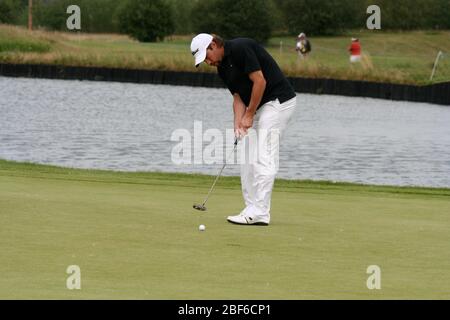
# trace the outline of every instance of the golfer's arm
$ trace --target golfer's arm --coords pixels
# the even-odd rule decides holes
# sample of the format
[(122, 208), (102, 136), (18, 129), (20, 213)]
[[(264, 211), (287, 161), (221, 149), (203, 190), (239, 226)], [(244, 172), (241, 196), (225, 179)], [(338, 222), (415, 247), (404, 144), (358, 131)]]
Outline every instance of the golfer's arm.
[(253, 116), (256, 112), (257, 108), (261, 102), (266, 86), (266, 81), (262, 72), (263, 71), (256, 71), (254, 72), (249, 74), (249, 78), (253, 83), (251, 98), (247, 111), (248, 112)]
[(233, 100), (234, 120), (234, 124), (235, 128), (238, 128), (246, 109), (246, 107), (239, 95), (240, 94), (235, 93), (233, 96)]

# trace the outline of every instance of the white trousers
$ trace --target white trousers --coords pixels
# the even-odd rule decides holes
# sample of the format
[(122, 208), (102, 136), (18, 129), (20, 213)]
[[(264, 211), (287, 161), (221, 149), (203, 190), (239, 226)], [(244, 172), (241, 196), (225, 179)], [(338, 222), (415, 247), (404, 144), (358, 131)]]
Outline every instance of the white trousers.
[(351, 64), (352, 63), (360, 62), (361, 60), (361, 56), (359, 55), (351, 55), (350, 60)]
[[(254, 216), (270, 216), (271, 197), (275, 179), (279, 166), (279, 155), (280, 139), (288, 124), (296, 108), (296, 97), (282, 104), (277, 100), (266, 103), (255, 114), (253, 127), (249, 130), (248, 134), (243, 140), (241, 154), (241, 178), (242, 192), (246, 208), (240, 213), (245, 213)], [(242, 158), (243, 152), (245, 155), (245, 159)]]

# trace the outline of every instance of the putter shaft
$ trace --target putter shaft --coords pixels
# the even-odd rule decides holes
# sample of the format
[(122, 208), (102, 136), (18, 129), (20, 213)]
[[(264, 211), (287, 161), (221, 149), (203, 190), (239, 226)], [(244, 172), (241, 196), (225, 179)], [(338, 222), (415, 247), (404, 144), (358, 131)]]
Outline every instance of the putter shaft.
[(198, 209), (194, 206), (197, 210), (201, 210), (204, 211), (206, 210), (205, 205), (207, 202), (217, 182), (221, 175), (227, 164), (229, 159), (236, 149), (237, 148), (238, 140), (236, 137), (234, 144), (234, 147), (232, 151), (230, 153), (219, 173), (215, 179), (213, 184), (208, 193), (201, 207), (203, 209)]

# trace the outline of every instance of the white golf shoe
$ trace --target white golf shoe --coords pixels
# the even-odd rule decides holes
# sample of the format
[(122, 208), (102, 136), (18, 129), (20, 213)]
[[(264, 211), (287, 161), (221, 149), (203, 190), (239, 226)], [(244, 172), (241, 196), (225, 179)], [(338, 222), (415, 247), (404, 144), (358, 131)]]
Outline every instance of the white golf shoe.
[(228, 216), (227, 221), (234, 224), (243, 225), (253, 225), (268, 226), (270, 222), (270, 215), (257, 216), (248, 214), (242, 214), (242, 213), (236, 216)]

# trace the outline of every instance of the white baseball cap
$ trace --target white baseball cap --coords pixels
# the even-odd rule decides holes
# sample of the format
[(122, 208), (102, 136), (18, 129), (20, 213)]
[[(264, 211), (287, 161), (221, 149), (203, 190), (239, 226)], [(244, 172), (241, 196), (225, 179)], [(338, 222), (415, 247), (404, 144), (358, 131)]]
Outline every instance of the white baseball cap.
[(208, 46), (210, 45), (213, 39), (213, 36), (209, 34), (202, 33), (193, 38), (192, 42), (191, 43), (191, 52), (195, 59), (195, 66), (197, 67), (206, 59), (207, 51)]

